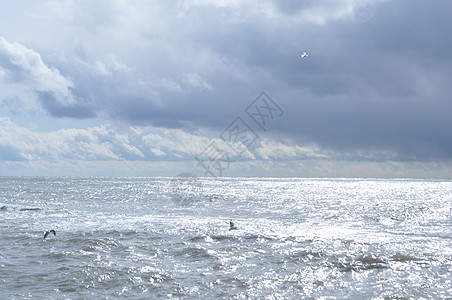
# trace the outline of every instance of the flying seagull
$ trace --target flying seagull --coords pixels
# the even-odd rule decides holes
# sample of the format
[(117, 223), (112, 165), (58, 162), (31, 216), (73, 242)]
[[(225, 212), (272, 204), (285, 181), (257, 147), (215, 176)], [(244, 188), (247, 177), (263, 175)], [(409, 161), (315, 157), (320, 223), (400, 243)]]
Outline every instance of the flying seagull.
[(235, 224), (231, 221), (229, 222), (230, 226), (229, 230), (237, 230), (238, 228), (234, 225)]
[(308, 57), (308, 54), (305, 52), (304, 52), (299, 56), (302, 58)]
[(55, 230), (51, 229), (53, 230), (47, 231), (44, 233), (43, 241), (50, 233), (53, 233), (54, 237), (56, 234)]

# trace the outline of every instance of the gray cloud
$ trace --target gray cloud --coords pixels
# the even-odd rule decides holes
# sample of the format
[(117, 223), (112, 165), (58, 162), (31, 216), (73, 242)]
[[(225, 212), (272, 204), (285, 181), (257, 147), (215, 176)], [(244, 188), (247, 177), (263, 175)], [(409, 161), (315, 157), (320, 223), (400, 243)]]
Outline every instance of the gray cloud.
[[(387, 161), (440, 161), (452, 159), (452, 120), (449, 115), (452, 108), (450, 79), (452, 74), (450, 19), (446, 13), (452, 8), (450, 1), (350, 1), (326, 1), (180, 1), (176, 3), (157, 1), (126, 4), (120, 1), (96, 2), (47, 1), (43, 6), (30, 6), (28, 13), (37, 33), (53, 27), (51, 37), (40, 34), (35, 38), (15, 32), (15, 38), (0, 39), (0, 81), (8, 95), (5, 105), (17, 97), (26, 103), (38, 105), (53, 117), (94, 118), (131, 125), (189, 132), (202, 129), (220, 133), (264, 89), (285, 111), (283, 118), (274, 123), (266, 135), (272, 142), (259, 144), (256, 157), (276, 159), (312, 159)], [(167, 150), (145, 144), (130, 132), (124, 132), (129, 139), (127, 145), (136, 147), (143, 155), (121, 154), (122, 150), (110, 150), (121, 159), (154, 159)], [(266, 152), (279, 147), (285, 155), (279, 157)], [(300, 51), (308, 51), (308, 59), (299, 59)], [(122, 148), (115, 143), (110, 143), (111, 149)]]
[[(452, 43), (450, 36), (443, 30), (444, 22), (449, 22), (446, 15), (440, 12), (449, 9), (450, 4), (443, 1), (432, 5), (424, 0), (414, 5), (410, 2), (402, 1), (395, 4), (390, 1), (377, 6), (372, 11), (372, 18), (359, 21), (341, 23), (324, 31), (331, 46), (319, 51), (320, 59), (312, 55), (306, 63), (309, 73), (299, 73), (298, 79), (308, 93), (303, 94), (295, 92), (289, 97), (299, 100), (299, 113), (291, 118), (298, 118), (303, 121), (291, 123), (300, 131), (299, 136), (325, 147), (339, 151), (371, 151), (379, 149), (387, 149), (398, 153), (397, 160), (423, 160), (450, 159), (452, 155), (451, 147), (452, 123), (448, 113), (452, 107), (449, 97), (452, 91), (447, 81), (451, 74), (450, 54), (446, 54)], [(433, 12), (440, 11), (433, 20)], [(297, 90), (295, 79), (292, 87)], [(325, 61), (332, 66), (326, 66)]]
[(66, 104), (62, 104), (52, 93), (46, 92), (37, 92), (38, 99), (44, 109), (53, 116), (58, 118), (67, 117), (78, 119), (90, 118), (95, 116), (95, 114), (89, 106), (79, 103), (83, 101), (78, 101), (74, 103)]

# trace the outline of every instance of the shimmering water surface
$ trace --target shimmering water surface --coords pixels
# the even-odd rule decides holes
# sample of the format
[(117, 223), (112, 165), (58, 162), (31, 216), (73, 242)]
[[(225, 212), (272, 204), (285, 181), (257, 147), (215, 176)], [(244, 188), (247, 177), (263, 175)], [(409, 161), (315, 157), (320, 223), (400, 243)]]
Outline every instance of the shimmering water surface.
[[(0, 181), (0, 299), (112, 299), (116, 298), (151, 299), (157, 298), (170, 299), (244, 299), (351, 298), (355, 299), (384, 298), (452, 298), (452, 180), (305, 179), (222, 178), (52, 178), (2, 177)], [(57, 234), (42, 240), (44, 231), (55, 229)], [(228, 230), (230, 219), (236, 224), (239, 230)]]

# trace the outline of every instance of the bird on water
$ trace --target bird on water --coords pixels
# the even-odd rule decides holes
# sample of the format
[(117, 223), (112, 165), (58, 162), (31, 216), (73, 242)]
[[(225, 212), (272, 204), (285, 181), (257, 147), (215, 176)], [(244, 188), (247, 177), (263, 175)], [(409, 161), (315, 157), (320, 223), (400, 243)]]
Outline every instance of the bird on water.
[(229, 222), (230, 226), (229, 230), (237, 230), (238, 228), (234, 225), (235, 224), (231, 221)]
[(51, 229), (53, 230), (47, 231), (45, 232), (43, 237), (43, 241), (49, 234), (53, 233), (54, 237), (56, 234), (55, 230)]

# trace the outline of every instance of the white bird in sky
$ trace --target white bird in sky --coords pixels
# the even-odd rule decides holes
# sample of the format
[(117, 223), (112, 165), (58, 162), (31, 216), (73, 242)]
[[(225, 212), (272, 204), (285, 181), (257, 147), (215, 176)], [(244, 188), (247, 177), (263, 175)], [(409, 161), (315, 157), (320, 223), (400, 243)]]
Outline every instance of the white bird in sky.
[(302, 58), (308, 57), (308, 54), (305, 52), (304, 52), (299, 56)]

